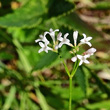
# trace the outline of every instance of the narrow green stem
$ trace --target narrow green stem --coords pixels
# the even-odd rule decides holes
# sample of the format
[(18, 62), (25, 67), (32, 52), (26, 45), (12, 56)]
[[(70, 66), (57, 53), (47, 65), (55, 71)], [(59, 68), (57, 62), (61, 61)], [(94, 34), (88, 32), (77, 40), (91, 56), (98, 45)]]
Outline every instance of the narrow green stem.
[(75, 63), (73, 69), (69, 77), (69, 110), (72, 110), (72, 79), (74, 76), (76, 72), (79, 65), (79, 61), (78, 61), (76, 62)]
[(69, 80), (69, 110), (72, 110), (72, 77), (70, 75)]
[(60, 54), (59, 57), (63, 63), (63, 64), (65, 68), (65, 70), (69, 77), (70, 77), (70, 73), (66, 64)]
[(79, 66), (79, 62), (78, 60), (76, 65), (76, 61), (75, 64), (75, 69), (74, 67), (71, 73), (72, 78), (75, 74)]

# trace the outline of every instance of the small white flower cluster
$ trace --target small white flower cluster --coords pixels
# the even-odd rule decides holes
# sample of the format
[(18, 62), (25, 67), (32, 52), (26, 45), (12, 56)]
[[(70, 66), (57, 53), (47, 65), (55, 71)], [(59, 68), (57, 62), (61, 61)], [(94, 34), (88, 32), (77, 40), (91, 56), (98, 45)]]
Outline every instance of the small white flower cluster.
[[(40, 38), (34, 41), (37, 42), (35, 43), (39, 42), (39, 44), (41, 47), (41, 49), (37, 52), (39, 53), (43, 51), (46, 51), (44, 52), (48, 53), (48, 50), (55, 51), (53, 52), (58, 52), (57, 50), (62, 47), (62, 45), (66, 44), (67, 45), (72, 47), (73, 49), (74, 50), (70, 52), (74, 54), (74, 57), (71, 58), (72, 61), (75, 62), (79, 59), (80, 60), (79, 65), (82, 65), (82, 63), (88, 63), (90, 62), (86, 59), (88, 58), (96, 52), (96, 49), (95, 48), (91, 48), (87, 50), (87, 51), (82, 54), (84, 55), (78, 55), (78, 53), (77, 53), (79, 50), (79, 46), (83, 45), (81, 44), (86, 44), (90, 46), (91, 47), (92, 45), (89, 41), (93, 38), (91, 37), (86, 37), (86, 35), (84, 34), (82, 34), (84, 38), (80, 40), (80, 42), (77, 46), (78, 31), (74, 31), (73, 33), (74, 45), (71, 44), (69, 39), (66, 37), (70, 34), (68, 33), (67, 33), (63, 36), (65, 37), (62, 37), (62, 33), (60, 32), (58, 33), (57, 38), (56, 40), (55, 37), (55, 32), (58, 32), (59, 30), (60, 29), (52, 30), (54, 29), (50, 29), (50, 32), (44, 32), (44, 35), (39, 35)], [(51, 37), (53, 41), (53, 45), (52, 46), (46, 37), (46, 36), (48, 33)]]

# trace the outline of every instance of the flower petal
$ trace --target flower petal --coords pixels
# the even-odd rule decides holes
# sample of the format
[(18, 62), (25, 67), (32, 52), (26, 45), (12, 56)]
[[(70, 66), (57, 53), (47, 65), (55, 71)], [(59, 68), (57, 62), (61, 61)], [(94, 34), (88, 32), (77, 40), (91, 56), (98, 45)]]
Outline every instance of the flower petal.
[(63, 38), (61, 37), (62, 35), (62, 33), (60, 32), (57, 37), (57, 40), (62, 41), (63, 41)]
[(50, 33), (46, 31), (45, 33), (44, 31), (44, 36), (47, 36), (45, 35)]
[(48, 49), (43, 50), (47, 53), (48, 53)]
[(90, 57), (90, 55), (88, 54), (84, 56), (85, 59)]
[(53, 29), (51, 27), (49, 31), (52, 32), (53, 32)]
[(42, 48), (46, 46), (41, 42), (39, 42), (39, 44)]
[(78, 31), (74, 31), (73, 34), (73, 39), (75, 39), (76, 40), (78, 36)]
[(80, 41), (82, 44), (85, 43), (85, 39), (81, 39)]
[(89, 41), (93, 38), (91, 37), (87, 37), (86, 40)]
[(78, 31), (74, 31), (73, 33), (74, 45), (75, 47), (77, 43)]
[(39, 49), (38, 53), (42, 53), (40, 52), (44, 51), (42, 47), (41, 49)]
[(87, 60), (84, 60), (84, 63), (88, 63), (86, 64), (91, 63)]
[(91, 47), (93, 45), (89, 42), (84, 42), (87, 44)]
[(82, 60), (79, 62), (79, 66), (82, 65), (83, 61)]
[(50, 42), (45, 38), (44, 37), (43, 42), (45, 42), (45, 44), (49, 44)]
[(78, 59), (82, 60), (82, 57), (84, 56), (80, 55), (77, 55)]
[(82, 36), (83, 34), (84, 39), (86, 39), (86, 34), (83, 33)]
[(61, 46), (65, 43), (61, 42), (59, 44), (59, 48), (61, 48)]
[(47, 46), (47, 50), (53, 50), (53, 49)]
[(66, 33), (64, 36), (65, 40), (69, 34), (70, 33)]
[(74, 62), (76, 62), (77, 58), (77, 56), (73, 57), (70, 59)]
[(93, 53), (97, 51), (96, 50), (95, 48), (91, 48), (89, 49), (84, 53), (86, 54), (91, 55), (95, 54)]
[(35, 40), (36, 43), (42, 40), (40, 39)]
[(58, 30), (60, 29), (56, 29), (56, 30), (53, 31), (55, 32), (60, 31)]

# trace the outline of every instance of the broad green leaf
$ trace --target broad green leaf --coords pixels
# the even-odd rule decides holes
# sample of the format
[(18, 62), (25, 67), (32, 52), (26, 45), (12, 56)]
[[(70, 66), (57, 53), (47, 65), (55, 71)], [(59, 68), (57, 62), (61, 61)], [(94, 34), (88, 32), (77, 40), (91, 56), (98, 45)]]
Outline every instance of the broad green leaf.
[(27, 4), (22, 7), (18, 9), (13, 13), (12, 13), (0, 18), (0, 26), (5, 27), (16, 27), (29, 28), (35, 26), (37, 26), (42, 20), (41, 16), (44, 12), (44, 9), (43, 9), (41, 0), (38, 0), (36, 3), (36, 0), (29, 0), (31, 1), (27, 2)]
[(16, 92), (16, 90), (15, 86), (12, 86), (10, 89), (9, 93), (7, 97), (4, 105), (3, 106), (2, 110), (8, 110), (11, 106), (11, 105), (14, 100)]
[(49, 66), (57, 59), (58, 55), (56, 53), (49, 51), (49, 53), (47, 53), (41, 57), (39, 61), (38, 60), (37, 64), (33, 70), (39, 70)]

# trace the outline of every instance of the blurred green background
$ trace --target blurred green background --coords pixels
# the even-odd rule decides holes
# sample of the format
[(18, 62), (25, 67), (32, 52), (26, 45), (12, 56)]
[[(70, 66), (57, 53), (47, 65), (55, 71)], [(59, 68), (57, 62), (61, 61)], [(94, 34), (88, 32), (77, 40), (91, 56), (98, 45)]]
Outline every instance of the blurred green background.
[[(73, 80), (73, 99), (72, 110), (110, 110), (110, 48), (110, 4), (109, 0), (0, 0), (0, 110), (68, 110), (69, 88), (68, 78), (63, 66), (56, 53), (50, 52), (47, 54), (44, 52), (38, 54), (38, 51), (40, 48), (38, 44), (35, 44), (35, 39), (39, 38), (39, 34), (43, 34), (43, 32), (47, 31), (51, 28), (55, 29), (59, 29), (64, 34), (68, 32), (70, 33), (69, 38), (73, 44), (73, 31), (79, 30), (79, 36), (78, 40), (80, 40), (82, 36), (82, 33), (84, 33), (88, 36), (92, 36), (93, 37), (92, 41), (93, 47), (97, 49), (95, 55), (90, 58), (90, 64), (79, 67)], [(70, 59), (72, 57), (69, 52), (70, 48), (63, 46), (61, 53), (63, 57), (67, 62), (68, 67), (71, 72), (73, 65)], [(88, 49), (86, 46), (81, 49)]]

